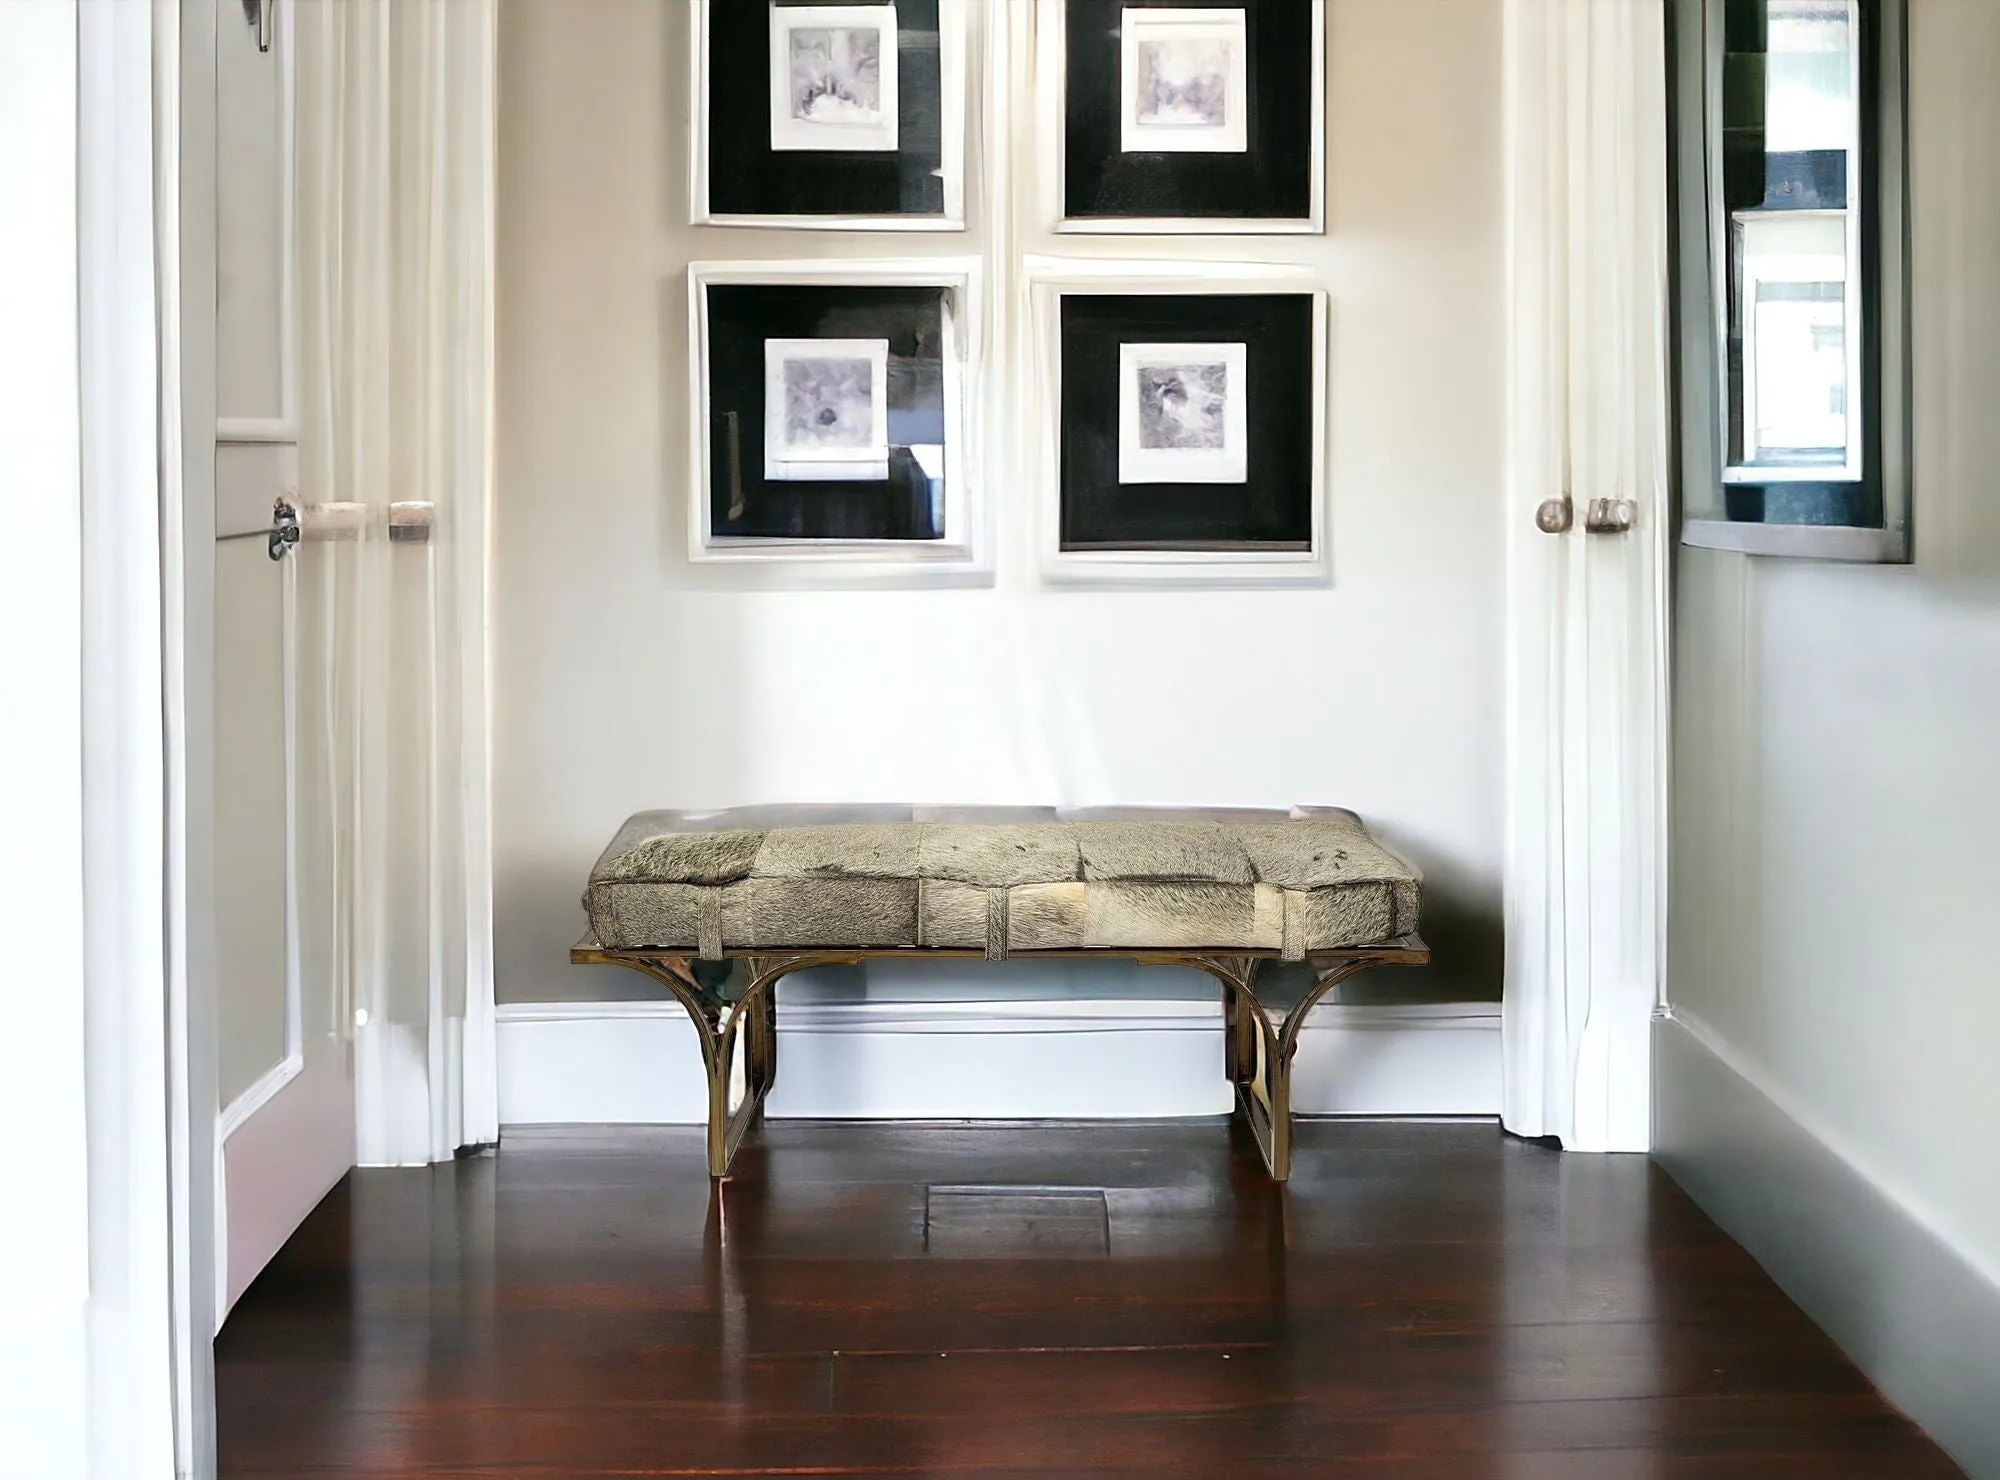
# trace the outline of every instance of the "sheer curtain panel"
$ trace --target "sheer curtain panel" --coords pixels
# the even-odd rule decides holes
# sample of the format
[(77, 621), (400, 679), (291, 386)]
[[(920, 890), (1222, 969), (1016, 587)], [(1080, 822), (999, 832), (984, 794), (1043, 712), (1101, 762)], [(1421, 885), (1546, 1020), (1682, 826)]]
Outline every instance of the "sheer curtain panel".
[(301, 404), (300, 654), (296, 730), (297, 859), (302, 967), (331, 976), (335, 1009), (354, 1041), (359, 1155), (362, 1165), (420, 1165), (496, 1139), (490, 903), (489, 623), (496, 10), (494, 0), (298, 0), (297, 214)]

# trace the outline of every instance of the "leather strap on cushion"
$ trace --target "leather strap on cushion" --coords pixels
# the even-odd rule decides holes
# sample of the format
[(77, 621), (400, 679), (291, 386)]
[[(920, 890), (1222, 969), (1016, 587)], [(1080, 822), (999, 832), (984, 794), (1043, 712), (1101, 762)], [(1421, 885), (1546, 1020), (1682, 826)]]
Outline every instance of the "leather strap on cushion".
[(721, 959), (723, 955), (722, 928), (722, 889), (713, 887), (702, 890), (697, 947), (699, 956), (705, 959)]
[(1283, 892), (1283, 928), (1281, 958), (1286, 961), (1302, 961), (1306, 953), (1306, 931), (1304, 913), (1304, 896), (1298, 891), (1288, 889)]
[(985, 936), (985, 958), (990, 961), (1005, 960), (1007, 955), (1009, 924), (1008, 912), (1009, 890), (1003, 886), (987, 890), (987, 920)]

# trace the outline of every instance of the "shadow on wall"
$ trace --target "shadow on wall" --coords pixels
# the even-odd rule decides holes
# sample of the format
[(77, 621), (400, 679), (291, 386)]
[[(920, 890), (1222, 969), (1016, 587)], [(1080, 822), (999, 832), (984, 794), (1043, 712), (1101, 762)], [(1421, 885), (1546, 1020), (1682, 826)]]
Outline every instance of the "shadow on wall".
[(1432, 963), (1424, 967), (1401, 967), (1364, 974), (1339, 988), (1337, 1001), (1350, 1003), (1493, 1002), (1501, 1001), (1504, 957), (1504, 930), (1501, 901), (1496, 889), (1483, 887), (1466, 870), (1364, 817), (1381, 840), (1424, 873), (1420, 931), (1432, 952)]

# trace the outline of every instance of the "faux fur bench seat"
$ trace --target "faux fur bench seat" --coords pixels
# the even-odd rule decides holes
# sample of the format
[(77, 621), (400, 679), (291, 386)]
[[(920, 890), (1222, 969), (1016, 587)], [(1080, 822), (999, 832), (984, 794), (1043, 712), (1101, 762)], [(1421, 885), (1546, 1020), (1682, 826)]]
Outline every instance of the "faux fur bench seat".
[(1351, 811), (1327, 810), (1293, 817), (1280, 813), (1021, 820), (931, 820), (913, 812), (891, 819), (756, 825), (748, 815), (638, 813), (620, 829), (591, 872), (585, 903), (597, 941), (606, 948), (686, 949), (709, 959), (744, 950), (866, 948), (978, 949), (991, 960), (1022, 952), (1108, 948), (1269, 950), (1296, 961), (1318, 951), (1389, 941), (1416, 930), (1420, 898), (1419, 873), (1375, 841)]
[[(645, 973), (681, 1001), (697, 1031), (708, 1083), (708, 1158), (712, 1176), (723, 1177), (777, 1075), (777, 982), (793, 971), (875, 958), (921, 956), (1107, 956), (1203, 970), (1222, 985), (1224, 1068), (1272, 1176), (1289, 1175), (1291, 1064), (1303, 1019), (1341, 981), (1376, 966), (1425, 963), (1430, 954), (1417, 934), (1421, 881), (1415, 869), (1375, 841), (1353, 813), (1332, 809), (1274, 812), (1062, 813), (1052, 810), (766, 808), (704, 814), (645, 812), (628, 819), (592, 869), (583, 900), (592, 929), (570, 954), (577, 964), (617, 964)], [(1307, 963), (1312, 982), (1281, 1014), (1257, 1000), (1256, 973), (1271, 958)], [(698, 962), (737, 958), (727, 978)]]

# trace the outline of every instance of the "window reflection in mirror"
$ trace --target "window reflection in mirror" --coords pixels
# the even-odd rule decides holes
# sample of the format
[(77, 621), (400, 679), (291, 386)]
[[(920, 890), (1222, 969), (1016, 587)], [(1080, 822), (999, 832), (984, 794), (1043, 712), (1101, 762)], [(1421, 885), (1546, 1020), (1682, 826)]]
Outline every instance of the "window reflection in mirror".
[(1724, 335), (1727, 445), (1723, 479), (1729, 483), (1846, 482), (1862, 479), (1862, 345), (1859, 194), (1860, 86), (1856, 0), (1726, 0), (1722, 110), (1723, 186), (1728, 220)]

